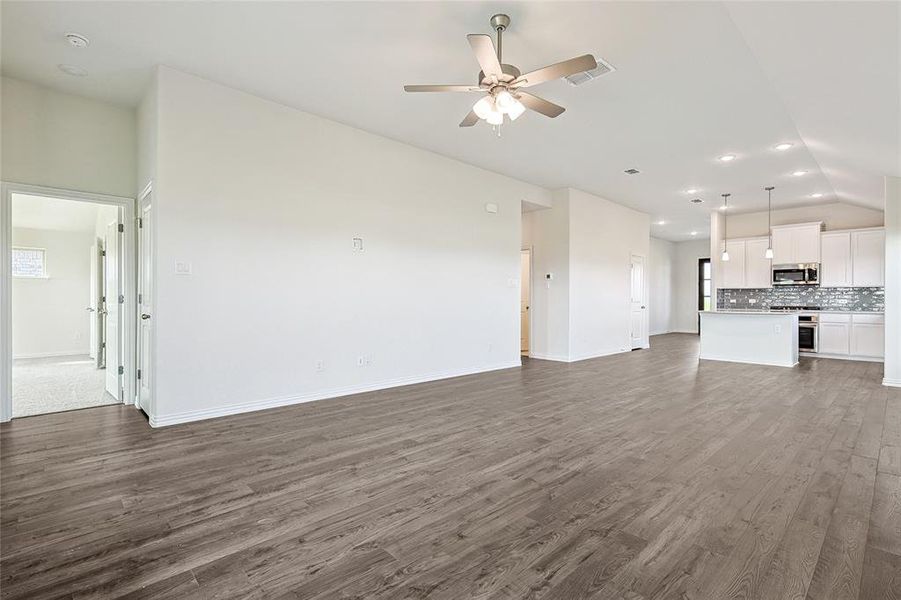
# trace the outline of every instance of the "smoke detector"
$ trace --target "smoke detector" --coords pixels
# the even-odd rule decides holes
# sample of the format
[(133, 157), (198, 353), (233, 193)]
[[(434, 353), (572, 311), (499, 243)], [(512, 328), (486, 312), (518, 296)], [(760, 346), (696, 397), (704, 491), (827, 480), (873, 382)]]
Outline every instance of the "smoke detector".
[(84, 48), (88, 46), (90, 42), (87, 37), (77, 33), (71, 32), (65, 34), (65, 38), (68, 43), (72, 46), (78, 48)]
[(597, 64), (596, 68), (588, 71), (584, 71), (567, 76), (565, 78), (572, 86), (577, 86), (612, 72), (616, 70), (611, 64), (602, 59), (596, 59)]

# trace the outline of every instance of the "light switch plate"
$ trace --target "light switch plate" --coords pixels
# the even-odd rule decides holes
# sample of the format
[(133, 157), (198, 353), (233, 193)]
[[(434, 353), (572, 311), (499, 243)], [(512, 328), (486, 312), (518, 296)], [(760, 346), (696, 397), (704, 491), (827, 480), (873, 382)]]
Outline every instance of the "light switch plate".
[(175, 268), (176, 274), (183, 275), (192, 275), (192, 266), (190, 262), (182, 261), (176, 261)]

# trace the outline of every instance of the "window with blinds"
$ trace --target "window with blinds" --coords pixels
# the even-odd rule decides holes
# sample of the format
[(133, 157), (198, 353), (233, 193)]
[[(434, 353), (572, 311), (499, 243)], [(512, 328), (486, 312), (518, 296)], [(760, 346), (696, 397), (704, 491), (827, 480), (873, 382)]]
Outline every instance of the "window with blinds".
[(44, 249), (36, 248), (24, 248), (12, 247), (12, 276), (16, 277), (37, 278), (43, 278), (47, 277), (46, 268), (46, 258)]

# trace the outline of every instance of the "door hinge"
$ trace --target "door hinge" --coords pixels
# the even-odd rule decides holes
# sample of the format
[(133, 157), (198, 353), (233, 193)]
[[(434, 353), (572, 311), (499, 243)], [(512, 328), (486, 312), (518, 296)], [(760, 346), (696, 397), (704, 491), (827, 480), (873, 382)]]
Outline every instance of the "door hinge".
[(101, 252), (101, 256), (104, 256), (104, 258), (107, 254), (105, 250), (102, 250)]
[(138, 294), (138, 303), (141, 304), (142, 302), (143, 296), (142, 294)]
[(137, 372), (137, 379), (140, 380), (142, 376), (142, 374), (141, 369), (138, 369)]
[(136, 219), (138, 228), (142, 228), (143, 226), (143, 221), (142, 217), (137, 217)]
[(101, 342), (101, 349), (105, 349), (106, 347), (106, 342)]
[(123, 304), (125, 301), (125, 296), (123, 295), (119, 295), (118, 299), (118, 303)]
[(123, 231), (124, 233), (124, 224), (120, 223), (119, 225), (118, 223), (118, 232), (122, 233)]
[(120, 365), (119, 367), (118, 365), (118, 373), (119, 375), (123, 375), (124, 373), (124, 366)]

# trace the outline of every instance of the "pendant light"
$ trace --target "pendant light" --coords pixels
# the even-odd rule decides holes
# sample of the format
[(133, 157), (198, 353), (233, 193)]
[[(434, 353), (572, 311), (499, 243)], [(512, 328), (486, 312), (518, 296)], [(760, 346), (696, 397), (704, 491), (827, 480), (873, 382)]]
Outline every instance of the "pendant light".
[(774, 186), (769, 186), (764, 189), (768, 192), (768, 239), (769, 239), (767, 248), (764, 255), (766, 259), (773, 259), (774, 255), (772, 240), (771, 224), (772, 202), (771, 194), (774, 189)]
[(729, 254), (726, 248), (726, 244), (727, 236), (726, 238), (727, 226), (727, 216), (726, 212), (728, 207), (727, 208), (728, 197), (732, 194), (726, 193), (722, 195), (724, 202), (723, 206), (724, 214), (724, 232), (723, 251), (720, 259), (724, 262), (728, 262), (730, 258)]

